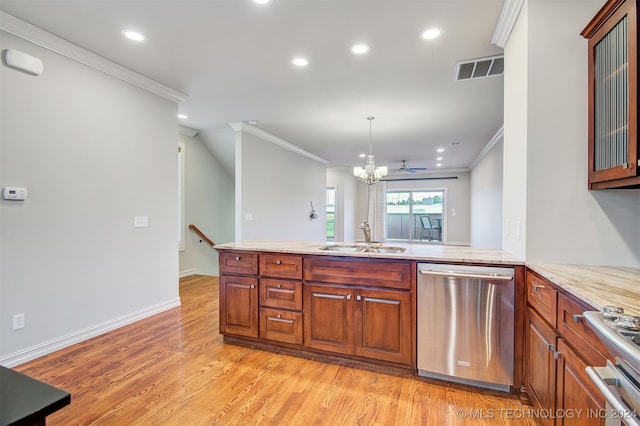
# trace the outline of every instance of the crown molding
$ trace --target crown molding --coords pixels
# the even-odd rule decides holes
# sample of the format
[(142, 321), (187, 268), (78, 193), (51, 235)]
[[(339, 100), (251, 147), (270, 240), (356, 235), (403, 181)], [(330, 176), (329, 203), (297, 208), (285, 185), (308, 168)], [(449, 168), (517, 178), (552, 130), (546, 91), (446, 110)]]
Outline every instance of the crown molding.
[(178, 132), (183, 135), (190, 137), (194, 137), (198, 134), (198, 130), (193, 129), (182, 125), (178, 125)]
[(8, 33), (90, 67), (116, 78), (143, 89), (162, 97), (178, 103), (186, 100), (188, 96), (161, 84), (149, 78), (113, 62), (92, 52), (41, 29), (29, 23), (19, 19), (3, 11), (0, 11), (0, 29)]
[(500, 128), (492, 138), (481, 151), (471, 163), (469, 167), (471, 169), (475, 168), (478, 164), (503, 137), (504, 135), (504, 126), (501, 126)]
[(243, 122), (232, 122), (227, 124), (235, 131), (242, 131), (251, 134), (302, 156), (313, 160), (323, 164), (325, 166), (329, 164), (329, 161), (315, 155), (303, 149), (284, 140), (258, 128)]
[(505, 0), (501, 12), (493, 37), (491, 42), (501, 48), (504, 48), (514, 27), (525, 0)]

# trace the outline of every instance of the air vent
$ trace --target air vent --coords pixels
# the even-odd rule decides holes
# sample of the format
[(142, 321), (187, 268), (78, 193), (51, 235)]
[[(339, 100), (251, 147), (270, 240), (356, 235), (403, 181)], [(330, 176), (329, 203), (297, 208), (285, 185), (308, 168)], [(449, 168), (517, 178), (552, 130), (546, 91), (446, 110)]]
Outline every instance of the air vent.
[(497, 56), (494, 56), (459, 62), (455, 64), (454, 79), (455, 81), (474, 79), (502, 75), (504, 70), (504, 55)]

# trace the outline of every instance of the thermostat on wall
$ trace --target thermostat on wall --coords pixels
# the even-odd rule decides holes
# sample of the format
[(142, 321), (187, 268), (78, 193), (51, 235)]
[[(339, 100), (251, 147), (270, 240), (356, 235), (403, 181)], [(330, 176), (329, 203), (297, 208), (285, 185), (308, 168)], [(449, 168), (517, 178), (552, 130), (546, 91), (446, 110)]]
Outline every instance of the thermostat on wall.
[(4, 187), (2, 194), (4, 200), (25, 200), (27, 197), (27, 189), (23, 187)]

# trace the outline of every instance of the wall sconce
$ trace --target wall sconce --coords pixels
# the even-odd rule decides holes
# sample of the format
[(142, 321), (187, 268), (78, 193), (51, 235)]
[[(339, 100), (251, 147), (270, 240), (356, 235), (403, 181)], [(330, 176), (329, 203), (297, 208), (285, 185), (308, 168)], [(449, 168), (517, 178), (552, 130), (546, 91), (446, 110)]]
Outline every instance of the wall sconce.
[(311, 211), (309, 216), (310, 218), (310, 220), (314, 220), (318, 218), (318, 215), (317, 215), (313, 206), (313, 204), (311, 201)]

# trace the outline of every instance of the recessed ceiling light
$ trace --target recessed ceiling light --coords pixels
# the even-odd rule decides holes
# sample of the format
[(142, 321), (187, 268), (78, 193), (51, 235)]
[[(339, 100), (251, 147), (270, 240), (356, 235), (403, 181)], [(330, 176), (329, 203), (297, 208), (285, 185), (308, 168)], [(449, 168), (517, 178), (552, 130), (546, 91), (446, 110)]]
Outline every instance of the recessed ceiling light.
[(353, 54), (360, 55), (367, 53), (370, 49), (368, 45), (364, 44), (355, 44), (350, 49)]
[(441, 163), (437, 163), (436, 166), (437, 167), (442, 167), (442, 164)]
[(123, 35), (127, 38), (131, 40), (141, 42), (145, 40), (145, 36), (140, 33), (132, 30), (125, 30), (124, 32), (123, 30)]
[(436, 160), (438, 161), (442, 161), (443, 159), (443, 157), (437, 157)]
[(421, 35), (421, 38), (425, 40), (431, 40), (436, 38), (440, 36), (441, 32), (441, 30), (436, 28), (426, 29)]
[(446, 150), (443, 148), (438, 148), (436, 151), (440, 153), (444, 152)]
[(272, 1), (270, 0), (252, 0), (254, 3), (263, 5), (266, 4), (270, 3)]
[(251, 125), (256, 125), (260, 122), (257, 120), (248, 120), (247, 123)]
[(176, 116), (180, 119), (187, 119), (190, 118), (186, 115), (182, 114), (179, 114)]
[(292, 60), (292, 64), (299, 67), (303, 67), (308, 65), (309, 61), (306, 59), (302, 57), (297, 57)]
[(366, 156), (366, 154), (362, 153), (360, 154), (359, 155), (360, 158), (365, 158)]

